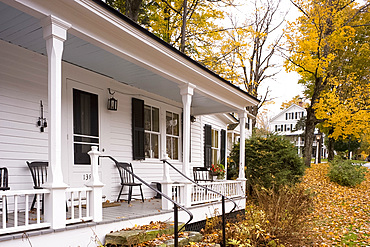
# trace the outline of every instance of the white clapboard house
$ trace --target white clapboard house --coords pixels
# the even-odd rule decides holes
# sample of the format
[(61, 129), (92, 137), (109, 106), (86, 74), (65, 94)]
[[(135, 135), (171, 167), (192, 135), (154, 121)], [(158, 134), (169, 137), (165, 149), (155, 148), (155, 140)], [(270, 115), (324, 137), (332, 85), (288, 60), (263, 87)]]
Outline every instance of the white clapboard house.
[[(108, 213), (112, 216), (112, 210), (120, 207), (103, 208), (103, 201), (115, 201), (120, 191), (120, 178), (115, 162), (98, 156), (110, 156), (121, 162), (132, 163), (134, 174), (149, 184), (161, 184), (161, 191), (194, 213), (194, 222), (206, 219), (211, 204), (214, 209), (220, 207), (220, 198), (199, 189), (161, 159), (164, 159), (189, 177), (193, 179), (193, 167), (208, 167), (213, 163), (224, 162), (228, 150), (226, 138), (228, 125), (237, 123), (227, 115), (233, 112), (238, 114), (240, 140), (244, 139), (247, 119), (246, 107), (256, 105), (258, 100), (205, 68), (105, 4), (98, 0), (0, 0), (0, 166), (8, 169), (8, 187), (0, 191), (0, 246), (30, 246), (29, 239), (33, 246), (88, 246), (93, 235), (103, 240), (106, 233), (136, 224), (143, 224), (158, 220), (166, 220), (173, 217), (172, 204), (163, 198), (157, 213), (149, 212), (150, 199), (157, 194), (146, 186), (142, 186), (145, 202), (141, 204), (143, 212), (140, 217), (130, 218), (115, 215), (108, 220)], [(208, 182), (215, 184), (213, 188), (235, 199), (240, 210), (245, 208), (244, 147), (241, 150), (239, 179), (231, 181), (223, 180)], [(43, 161), (47, 166), (47, 179), (36, 190), (31, 172), (26, 162)], [(180, 209), (179, 220), (185, 222), (188, 216)], [(228, 210), (232, 207), (231, 201), (226, 203)], [(35, 206), (31, 208), (35, 194)]]
[[(300, 102), (299, 104), (293, 104), (280, 112), (270, 120), (269, 127), (270, 131), (286, 137), (297, 147), (299, 157), (303, 155), (304, 139), (304, 130), (300, 129), (297, 130), (296, 127), (297, 122), (303, 117), (307, 115), (306, 110), (302, 105), (304, 103)], [(318, 129), (315, 129), (313, 144), (313, 150), (312, 157), (314, 158), (320, 154), (323, 158), (327, 158), (327, 150), (323, 142), (323, 134), (318, 131)], [(320, 152), (317, 152), (319, 146), (321, 146)]]

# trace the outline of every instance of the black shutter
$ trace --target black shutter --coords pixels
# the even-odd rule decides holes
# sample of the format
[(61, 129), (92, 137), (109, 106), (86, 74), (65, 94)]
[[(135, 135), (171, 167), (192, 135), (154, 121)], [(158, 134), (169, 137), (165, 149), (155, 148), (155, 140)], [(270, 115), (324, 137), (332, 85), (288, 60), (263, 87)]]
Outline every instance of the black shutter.
[(211, 167), (212, 163), (212, 148), (211, 150), (212, 144), (212, 139), (211, 134), (212, 136), (211, 129), (211, 125), (205, 125), (204, 128), (204, 166), (207, 167)]
[(133, 98), (132, 99), (132, 134), (133, 156), (133, 160), (141, 160), (145, 159), (144, 146), (144, 101), (139, 99)]
[(220, 155), (221, 159), (220, 163), (224, 165), (225, 167), (226, 163), (225, 157), (226, 149), (226, 130), (222, 129), (221, 130), (221, 153)]

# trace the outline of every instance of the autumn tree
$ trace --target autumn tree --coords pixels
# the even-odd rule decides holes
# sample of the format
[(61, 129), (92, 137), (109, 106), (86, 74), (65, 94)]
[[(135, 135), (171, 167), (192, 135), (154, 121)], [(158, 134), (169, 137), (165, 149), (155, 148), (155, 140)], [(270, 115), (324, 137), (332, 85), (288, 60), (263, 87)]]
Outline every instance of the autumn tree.
[(141, 9), (141, 7), (143, 0), (106, 0), (106, 3), (114, 8), (118, 10), (129, 18), (135, 22), (137, 22), (139, 17), (139, 13), (142, 12)]
[(330, 88), (330, 84), (334, 81), (337, 74), (341, 71), (339, 67), (333, 67), (333, 64), (339, 62), (338, 55), (345, 47), (345, 43), (352, 39), (356, 33), (353, 28), (355, 18), (361, 10), (366, 9), (368, 5), (356, 8), (355, 0), (291, 0), (294, 6), (298, 8), (302, 14), (296, 21), (291, 23), (286, 31), (287, 47), (288, 53), (286, 67), (288, 71), (297, 71), (302, 77), (301, 83), (305, 85), (306, 89), (305, 94), (310, 99), (310, 103), (307, 109), (307, 116), (305, 132), (305, 147), (304, 151), (305, 163), (309, 167), (311, 160), (312, 146), (316, 124), (325, 120), (317, 117), (316, 110), (316, 106), (323, 97), (323, 93)]
[(366, 7), (355, 8), (351, 10), (354, 16), (349, 27), (351, 34), (344, 42), (340, 40), (336, 46), (344, 46), (338, 52), (336, 57), (331, 64), (331, 69), (333, 73), (332, 79), (329, 81), (327, 89), (323, 92), (321, 98), (316, 106), (316, 110), (317, 118), (325, 121), (321, 125), (323, 129), (328, 129), (330, 132), (329, 140), (346, 139), (349, 135), (355, 138), (359, 138), (370, 131), (370, 86), (369, 82), (370, 78), (370, 29), (368, 26), (370, 23), (370, 15)]
[[(276, 53), (276, 49), (281, 39), (282, 33), (280, 27), (284, 22), (286, 12), (280, 10), (280, 5), (281, 1), (267, 0), (265, 1), (255, 0), (248, 5), (252, 7), (253, 11), (249, 14), (245, 14), (244, 19), (240, 25), (233, 14), (229, 14), (230, 26), (222, 32), (223, 39), (214, 43), (218, 46), (210, 50), (204, 50), (200, 53), (198, 60), (221, 76), (244, 89), (252, 95), (260, 99), (260, 105), (248, 109), (253, 115), (257, 116), (259, 110), (268, 98), (269, 89), (261, 95), (258, 94), (258, 88), (262, 82), (272, 78), (279, 72), (276, 65), (272, 59)], [(253, 128), (257, 122), (253, 121)]]

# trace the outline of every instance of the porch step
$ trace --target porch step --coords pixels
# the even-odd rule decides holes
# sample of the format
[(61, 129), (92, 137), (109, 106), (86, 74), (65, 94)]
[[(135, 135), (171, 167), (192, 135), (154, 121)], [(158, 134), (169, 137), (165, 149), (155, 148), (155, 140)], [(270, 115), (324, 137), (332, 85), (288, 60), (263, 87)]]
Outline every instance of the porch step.
[[(130, 246), (134, 246), (140, 243), (155, 239), (165, 234), (168, 235), (174, 234), (174, 224), (169, 223), (167, 229), (145, 230), (140, 229), (130, 230), (123, 230), (115, 232), (112, 232), (106, 235), (105, 240), (105, 246), (115, 246), (119, 247)], [(179, 237), (178, 242), (178, 246), (182, 246), (189, 245), (190, 242), (200, 242), (204, 236), (198, 232), (191, 231), (187, 231), (186, 237)], [(174, 239), (170, 239), (156, 245), (162, 247), (171, 247), (175, 246)], [(180, 229), (184, 224), (179, 222), (178, 229)], [(220, 247), (216, 243), (215, 247)]]

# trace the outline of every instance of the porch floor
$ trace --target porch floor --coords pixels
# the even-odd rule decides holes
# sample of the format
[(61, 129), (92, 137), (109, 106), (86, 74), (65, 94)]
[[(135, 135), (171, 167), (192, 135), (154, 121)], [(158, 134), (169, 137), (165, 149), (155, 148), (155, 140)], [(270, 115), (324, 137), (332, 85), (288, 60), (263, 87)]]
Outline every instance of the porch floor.
[[(143, 202), (140, 200), (132, 200), (130, 205), (124, 201), (117, 203), (113, 203), (114, 206), (103, 207), (103, 221), (98, 224), (103, 224), (132, 219), (161, 214), (171, 212), (170, 210), (161, 210), (161, 199), (155, 199), (147, 199)], [(35, 224), (37, 219), (36, 210), (29, 211), (29, 225)], [(6, 223), (6, 227), (14, 227), (14, 213), (9, 211), (8, 215), (8, 219)], [(25, 216), (24, 212), (18, 212), (18, 226), (21, 226), (25, 224)], [(67, 229), (71, 228), (75, 228), (79, 225), (84, 225), (92, 223), (84, 222), (80, 222), (72, 224), (66, 226)], [(78, 218), (79, 211), (78, 207), (74, 207), (74, 212), (75, 218)], [(71, 208), (68, 208), (67, 219), (71, 219)], [(0, 228), (3, 228), (2, 215), (1, 211), (0, 222)], [(86, 208), (82, 207), (82, 215), (85, 216), (86, 214)], [(45, 222), (44, 217), (41, 213), (41, 222)], [(1, 236), (0, 239), (1, 242)]]
[(168, 210), (161, 210), (161, 199), (155, 199), (144, 199), (144, 203), (140, 200), (131, 201), (131, 205), (126, 202), (121, 202), (119, 206), (109, 207), (103, 208), (103, 223), (107, 222), (116, 221), (121, 219), (124, 220), (138, 218), (146, 216), (156, 215), (164, 213), (172, 212)]

